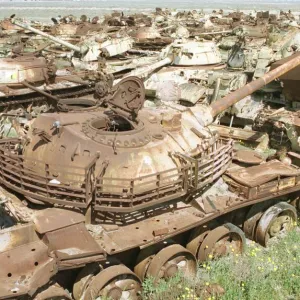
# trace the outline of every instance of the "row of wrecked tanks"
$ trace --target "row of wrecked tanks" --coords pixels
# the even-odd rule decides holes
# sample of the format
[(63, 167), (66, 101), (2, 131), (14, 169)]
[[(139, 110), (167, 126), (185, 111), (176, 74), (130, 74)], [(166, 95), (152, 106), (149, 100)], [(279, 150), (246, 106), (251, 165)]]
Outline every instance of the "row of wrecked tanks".
[[(215, 257), (225, 255), (233, 248), (242, 253), (247, 237), (267, 247), (269, 240), (291, 229), (296, 220), (299, 207), (300, 175), (300, 124), (298, 87), (300, 58), (297, 52), (299, 45), (298, 22), (290, 12), (273, 16), (266, 12), (253, 14), (214, 12), (209, 17), (195, 11), (176, 13), (158, 9), (151, 15), (125, 15), (117, 12), (101, 21), (98, 17), (88, 21), (84, 15), (79, 21), (71, 16), (54, 19), (54, 26), (27, 23), (11, 18), (2, 22), (3, 50), (0, 91), (1, 110), (0, 171), (0, 226), (0, 299), (142, 299), (142, 280), (147, 277), (166, 280), (179, 271), (189, 276), (195, 276), (197, 262), (204, 262), (211, 253)], [(211, 288), (199, 292), (204, 298), (214, 295), (215, 291)]]
[[(166, 100), (187, 102), (193, 105), (200, 102), (209, 103), (246, 84), (247, 80), (258, 78), (268, 71), (272, 62), (288, 57), (299, 48), (299, 35), (297, 22), (292, 14), (281, 12), (279, 16), (264, 12), (256, 13), (255, 17), (236, 12), (225, 15), (222, 11), (211, 14), (209, 18), (194, 11), (187, 13), (172, 13), (158, 9), (152, 16), (135, 15), (128, 17), (119, 12), (108, 17), (101, 23), (97, 17), (87, 22), (85, 15), (77, 22), (72, 15), (55, 21), (55, 25), (51, 27), (43, 26), (44, 32), (54, 32), (57, 36), (37, 35), (32, 36), (32, 31), (42, 33), (24, 23), (25, 33), (12, 35), (19, 27), (9, 19), (3, 21), (4, 35), (6, 31), (9, 35), (2, 40), (5, 47), (11, 43), (9, 50), (3, 52), (3, 56), (15, 56), (16, 61), (28, 58), (29, 53), (44, 56), (47, 62), (47, 73), (58, 75), (57, 81), (62, 85), (81, 85), (86, 79), (96, 81), (109, 79), (103, 74), (104, 66), (107, 74), (112, 74), (116, 78), (133, 75), (144, 79), (148, 97), (160, 99), (164, 95)], [(266, 119), (272, 112), (266, 111), (263, 103), (271, 103), (273, 107), (284, 106), (295, 108), (299, 106), (297, 99), (289, 94), (290, 87), (284, 88), (278, 83), (273, 83), (232, 109), (222, 120), (227, 125), (231, 123), (238, 126), (245, 123), (260, 131), (262, 125), (266, 131), (270, 126)], [(9, 71), (3, 78), (3, 85), (7, 91), (7, 84), (12, 85), (18, 81)], [(286, 129), (278, 125), (276, 134), (286, 136)], [(284, 138), (282, 144), (287, 148), (291, 148), (291, 142)], [(154, 51), (157, 45), (164, 46), (162, 51)], [(5, 63), (7, 67), (15, 62)], [(103, 82), (98, 89), (104, 89)], [(35, 64), (34, 59), (28, 64)], [(133, 23), (127, 22), (130, 17)], [(167, 86), (173, 86), (168, 91)], [(261, 121), (260, 115), (265, 116)], [(293, 148), (297, 147), (293, 141)], [(276, 118), (280, 118), (277, 112)]]

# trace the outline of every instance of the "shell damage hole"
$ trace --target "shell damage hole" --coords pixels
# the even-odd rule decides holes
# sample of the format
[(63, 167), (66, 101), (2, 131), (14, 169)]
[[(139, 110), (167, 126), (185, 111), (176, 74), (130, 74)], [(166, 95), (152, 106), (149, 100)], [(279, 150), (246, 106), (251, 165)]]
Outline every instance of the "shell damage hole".
[(8, 277), (12, 277), (12, 273), (8, 273), (7, 276)]
[(37, 265), (40, 263), (36, 262), (34, 264), (35, 266), (39, 266)]
[(136, 229), (139, 229), (139, 227), (136, 227)]
[(37, 249), (34, 248), (30, 250), (32, 251), (33, 252)]

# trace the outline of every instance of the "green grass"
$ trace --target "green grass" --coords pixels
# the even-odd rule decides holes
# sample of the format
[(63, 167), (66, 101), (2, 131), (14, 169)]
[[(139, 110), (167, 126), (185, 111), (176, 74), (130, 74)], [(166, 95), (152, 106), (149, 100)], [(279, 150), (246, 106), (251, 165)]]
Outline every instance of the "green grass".
[[(186, 279), (179, 275), (171, 279), (169, 282), (161, 281), (155, 286), (150, 278), (143, 282), (144, 294), (143, 299), (160, 300), (187, 299), (222, 299), (231, 300), (235, 299), (256, 300), (263, 300), (300, 299), (300, 228), (297, 227), (283, 238), (272, 243), (268, 248), (264, 248), (253, 242), (249, 243), (245, 252), (243, 255), (232, 254), (217, 260), (212, 259), (206, 263), (199, 267), (197, 278), (192, 280)], [(215, 292), (217, 287), (219, 292), (223, 289), (223, 293), (219, 293)]]

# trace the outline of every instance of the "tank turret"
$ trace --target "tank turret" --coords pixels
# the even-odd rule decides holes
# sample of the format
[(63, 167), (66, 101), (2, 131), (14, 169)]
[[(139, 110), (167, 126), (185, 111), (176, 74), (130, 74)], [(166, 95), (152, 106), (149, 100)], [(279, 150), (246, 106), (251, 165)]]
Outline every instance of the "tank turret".
[(133, 41), (131, 37), (126, 36), (116, 39), (108, 39), (107, 36), (103, 36), (103, 34), (96, 35), (84, 40), (77, 45), (74, 45), (57, 37), (50, 35), (31, 26), (25, 23), (23, 23), (13, 20), (14, 24), (23, 28), (31, 31), (48, 39), (69, 49), (75, 52), (77, 56), (79, 55), (81, 61), (90, 62), (97, 61), (99, 57), (111, 57), (123, 53), (132, 48)]
[[(20, 145), (24, 162), (23, 166), (34, 172), (39, 176), (45, 176), (45, 169), (41, 165), (48, 166), (49, 181), (45, 185), (65, 186), (67, 181), (71, 193), (75, 193), (73, 198), (64, 202), (70, 205), (87, 207), (89, 200), (85, 198), (82, 204), (75, 191), (82, 184), (91, 168), (97, 175), (93, 184), (97, 198), (95, 207), (104, 207), (108, 205), (113, 205), (107, 210), (118, 211), (132, 211), (138, 207), (151, 206), (156, 200), (152, 204), (151, 197), (146, 204), (139, 200), (140, 193), (147, 193), (154, 188), (153, 184), (148, 183), (159, 173), (169, 174), (163, 180), (166, 188), (180, 177), (179, 173), (184, 172), (184, 161), (192, 161), (197, 157), (204, 157), (209, 154), (217, 155), (223, 146), (227, 149), (223, 154), (222, 161), (217, 169), (207, 177), (202, 173), (201, 182), (210, 182), (225, 172), (231, 157), (232, 148), (229, 144), (223, 145), (216, 132), (212, 133), (207, 129), (207, 125), (211, 124), (216, 116), (258, 89), (300, 64), (299, 56), (236, 91), (214, 102), (209, 106), (200, 105), (192, 107), (181, 113), (171, 110), (154, 111), (142, 109), (145, 93), (142, 81), (135, 77), (129, 77), (124, 79), (115, 86), (109, 97), (105, 97), (104, 102), (108, 108), (92, 112), (86, 111), (52, 113), (40, 115), (30, 123), (30, 129), (26, 137), (26, 144)], [(26, 194), (36, 201), (55, 203), (60, 203), (61, 195), (57, 192), (47, 196), (35, 191), (31, 193), (26, 189)], [(136, 179), (139, 183), (132, 196), (131, 184), (136, 185)], [(166, 199), (176, 197), (177, 193), (173, 190)], [(76, 167), (76, 172), (68, 174), (65, 170)], [(41, 164), (30, 163), (32, 159), (39, 160)], [(116, 200), (111, 204), (108, 195)], [(54, 161), (57, 166), (64, 166), (64, 170), (54, 166)], [(180, 192), (185, 194), (188, 190)]]
[(136, 76), (142, 78), (146, 78), (153, 72), (161, 67), (169, 65), (189, 67), (193, 66), (216, 65), (221, 63), (221, 56), (214, 42), (194, 42), (188, 41), (184, 42), (180, 41), (176, 41), (168, 46), (162, 51), (160, 59), (156, 62), (144, 67), (137, 68), (125, 76)]
[(53, 71), (51, 67), (44, 58), (29, 57), (23, 56), (13, 58), (0, 58), (0, 68), (1, 72), (0, 85), (4, 85), (10, 87), (18, 86), (22, 85), (22, 81), (26, 80), (35, 84), (38, 83), (43, 83), (47, 81), (52, 74), (53, 77)]

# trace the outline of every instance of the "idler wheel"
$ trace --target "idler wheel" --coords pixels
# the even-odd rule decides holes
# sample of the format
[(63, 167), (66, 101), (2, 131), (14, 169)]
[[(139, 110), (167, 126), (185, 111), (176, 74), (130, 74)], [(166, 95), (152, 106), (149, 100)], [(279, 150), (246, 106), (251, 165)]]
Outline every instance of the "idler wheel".
[(129, 269), (123, 265), (114, 265), (102, 270), (98, 274), (94, 276), (83, 292), (83, 295), (78, 299), (87, 300), (93, 300), (98, 298), (105, 299), (117, 300), (121, 299), (124, 300), (128, 299), (132, 300), (141, 299), (141, 292), (142, 288), (140, 279)]
[(266, 210), (260, 219), (258, 224), (256, 230), (255, 240), (261, 245), (266, 247), (270, 239), (274, 237), (278, 236), (283, 233), (290, 231), (293, 227), (294, 223), (297, 219), (297, 215), (296, 208), (289, 204), (284, 202), (280, 202), (272, 206)]
[(89, 264), (84, 267), (78, 274), (75, 282), (73, 288), (73, 296), (76, 300), (80, 300), (83, 293), (86, 288), (95, 275), (100, 272), (101, 268), (99, 264), (95, 263), (91, 264)]
[(198, 261), (202, 262), (206, 261), (210, 254), (214, 257), (219, 257), (227, 255), (231, 252), (238, 253), (242, 253), (245, 247), (246, 243), (246, 239), (244, 234), (242, 230), (236, 226), (230, 223), (218, 227), (210, 231), (205, 238), (202, 243), (199, 250), (198, 257)]
[(195, 256), (198, 261), (199, 259), (199, 250), (201, 245), (203, 241), (206, 237), (210, 231), (211, 230), (207, 227), (209, 226), (202, 226), (195, 228), (191, 233), (189, 240), (189, 241), (186, 246), (187, 249)]
[(150, 262), (145, 275), (147, 277), (153, 277), (156, 281), (159, 279), (167, 279), (175, 275), (178, 271), (182, 272), (186, 276), (191, 276), (191, 277), (196, 275), (196, 266), (197, 268), (196, 260), (193, 254), (182, 246), (178, 244), (173, 244), (162, 249), (154, 256)]
[(147, 270), (151, 261), (158, 251), (162, 249), (164, 245), (160, 245), (156, 244), (148, 247), (140, 251), (138, 256), (137, 259), (134, 269), (135, 274), (142, 280), (144, 280), (146, 276)]
[(253, 205), (248, 212), (243, 226), (243, 230), (247, 238), (254, 240), (255, 238), (255, 233), (257, 225), (261, 217), (266, 209), (271, 205), (270, 202), (261, 202), (263, 203), (258, 203)]

